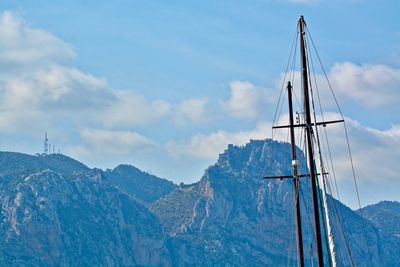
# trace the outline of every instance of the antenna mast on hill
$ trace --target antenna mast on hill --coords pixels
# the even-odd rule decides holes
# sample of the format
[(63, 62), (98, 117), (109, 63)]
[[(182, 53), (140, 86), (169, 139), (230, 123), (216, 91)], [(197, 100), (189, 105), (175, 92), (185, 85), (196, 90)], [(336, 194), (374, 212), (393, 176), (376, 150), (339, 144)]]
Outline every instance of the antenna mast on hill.
[(48, 146), (49, 148), (48, 144), (48, 141), (47, 132), (45, 132), (44, 147), (44, 155), (48, 155)]

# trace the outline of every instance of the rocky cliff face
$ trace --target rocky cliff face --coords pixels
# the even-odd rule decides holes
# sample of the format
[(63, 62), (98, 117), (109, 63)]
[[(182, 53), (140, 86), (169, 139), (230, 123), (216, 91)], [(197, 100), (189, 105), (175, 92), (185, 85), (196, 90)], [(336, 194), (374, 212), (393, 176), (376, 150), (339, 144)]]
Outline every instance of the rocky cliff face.
[(100, 170), (90, 170), (84, 165), (62, 155), (53, 155), (42, 157), (37, 157), (12, 153), (0, 153), (0, 199), (1, 207), (0, 218), (1, 222), (0, 265), (33, 266), (118, 266), (147, 265), (154, 266), (161, 265), (170, 266), (169, 255), (164, 243), (163, 231), (157, 219), (142, 205), (128, 195), (121, 192), (111, 185)]
[[(199, 183), (177, 189), (176, 191), (152, 204), (151, 209), (159, 218), (169, 235), (169, 244), (174, 266), (182, 266), (193, 264), (203, 266), (250, 266), (295, 264), (296, 260), (296, 241), (293, 212), (293, 186), (291, 180), (263, 180), (262, 177), (268, 175), (290, 175), (290, 147), (286, 144), (265, 140), (267, 141), (252, 141), (244, 147), (230, 146), (219, 158), (216, 164), (207, 169)], [(356, 266), (366, 266), (372, 263), (375, 267), (400, 262), (395, 256), (400, 252), (400, 243), (396, 240), (383, 235), (371, 224), (343, 205), (331, 199), (330, 203), (335, 206), (343, 219), (340, 221), (348, 239), (353, 261)], [(313, 238), (311, 203), (308, 180), (304, 178), (301, 182), (302, 206), (302, 219), (306, 261), (308, 266), (315, 257), (310, 251)], [(339, 226), (338, 218), (335, 217), (336, 225), (334, 229), (338, 245), (338, 257), (343, 266), (350, 265), (350, 261), (345, 244), (345, 239)], [(304, 164), (299, 173), (306, 173), (305, 160), (299, 151), (299, 161)]]
[[(89, 169), (81, 163), (62, 155), (38, 156), (0, 152), (0, 260), (0, 266), (226, 266), (297, 265), (293, 201), (293, 180), (263, 180), (263, 176), (291, 174), (290, 148), (288, 144), (264, 140), (251, 142), (241, 147), (231, 145), (220, 156), (217, 163), (207, 169), (198, 183), (177, 186), (163, 179), (144, 173), (132, 166), (122, 165), (112, 170)], [(398, 209), (385, 209), (391, 205), (378, 205), (363, 212), (367, 220), (334, 199), (328, 199), (333, 213), (333, 220), (339, 266), (350, 266), (352, 260), (355, 266), (400, 266), (400, 239), (393, 234), (397, 228), (388, 227), (397, 221)], [(306, 266), (315, 263), (313, 228), (309, 179), (301, 179), (301, 208)], [(298, 150), (298, 158), (301, 164), (299, 173), (306, 174), (304, 155)], [(383, 213), (375, 213), (370, 210), (378, 210)]]

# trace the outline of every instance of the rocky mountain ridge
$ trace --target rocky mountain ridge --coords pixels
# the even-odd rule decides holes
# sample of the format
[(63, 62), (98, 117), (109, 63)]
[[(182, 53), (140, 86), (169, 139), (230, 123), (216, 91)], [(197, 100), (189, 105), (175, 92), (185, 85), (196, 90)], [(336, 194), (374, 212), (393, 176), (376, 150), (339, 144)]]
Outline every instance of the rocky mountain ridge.
[(0, 216), (1, 226), (0, 231), (2, 238), (0, 242), (0, 266), (129, 266), (138, 265), (145, 266), (170, 265), (170, 258), (165, 243), (163, 230), (158, 221), (146, 208), (129, 195), (123, 193), (110, 184), (102, 171), (96, 169), (92, 170), (80, 163), (62, 155), (33, 156), (11, 153), (0, 153), (0, 199), (1, 209)]
[[(229, 146), (219, 157), (217, 163), (209, 167), (199, 182), (188, 185), (178, 185), (141, 171), (133, 166), (121, 165), (112, 170), (90, 169), (83, 164), (63, 155), (33, 156), (18, 153), (0, 152), (0, 234), (5, 237), (0, 242), (0, 265), (23, 266), (226, 266), (296, 265), (295, 239), (293, 209), (293, 185), (291, 180), (266, 181), (261, 178), (267, 175), (290, 175), (290, 148), (288, 144), (267, 140), (253, 140), (244, 146)], [(333, 218), (335, 225), (334, 231), (338, 244), (338, 256), (341, 266), (350, 266), (352, 261), (357, 266), (400, 266), (400, 238), (373, 221), (369, 221), (337, 201), (330, 199), (329, 203), (342, 216)], [(310, 209), (309, 181), (305, 179), (301, 181), (303, 231), (307, 266), (316, 259), (311, 246), (313, 242)], [(298, 151), (301, 173), (306, 173), (305, 160), (302, 153)], [(352, 258), (347, 254), (346, 239), (352, 252)], [(346, 237), (342, 234), (339, 224), (345, 229)]]
[(120, 165), (112, 170), (106, 170), (104, 175), (109, 178), (110, 183), (111, 183), (122, 191), (132, 196), (141, 201), (145, 204), (149, 204), (170, 193), (178, 187), (172, 182), (158, 177), (142, 171), (135, 167), (130, 165)]
[[(231, 146), (220, 156), (216, 164), (208, 168), (199, 182), (187, 188), (180, 188), (151, 205), (151, 209), (157, 216), (169, 235), (169, 248), (172, 255), (173, 265), (178, 266), (196, 265), (205, 266), (234, 266), (247, 265), (251, 266), (296, 264), (293, 198), (293, 185), (291, 180), (276, 180), (266, 181), (261, 178), (267, 175), (290, 175), (290, 148), (288, 144), (265, 140), (263, 141), (252, 141), (243, 147)], [(400, 265), (398, 257), (400, 250), (400, 241), (394, 237), (378, 231), (374, 226), (347, 207), (337, 201), (330, 199), (330, 204), (335, 206), (342, 219), (333, 218), (335, 225), (334, 229), (341, 266), (351, 266), (351, 260), (357, 266), (393, 266)], [(311, 197), (309, 193), (309, 180), (301, 180), (303, 234), (305, 246), (306, 264), (310, 265), (316, 258), (310, 250), (313, 242), (312, 215), (306, 212), (311, 210)], [(306, 173), (305, 160), (299, 150), (299, 160), (302, 164), (299, 173)], [(350, 257), (345, 246), (347, 239), (349, 243)], [(339, 222), (345, 230), (343, 236)]]

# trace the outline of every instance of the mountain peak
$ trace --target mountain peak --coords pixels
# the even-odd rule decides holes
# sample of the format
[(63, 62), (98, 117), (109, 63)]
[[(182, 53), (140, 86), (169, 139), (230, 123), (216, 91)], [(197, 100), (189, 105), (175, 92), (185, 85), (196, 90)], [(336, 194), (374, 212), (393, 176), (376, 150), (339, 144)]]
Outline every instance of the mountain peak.
[(46, 170), (50, 170), (63, 175), (70, 175), (76, 173), (83, 173), (90, 170), (87, 166), (69, 157), (60, 154), (46, 155), (35, 155), (37, 156), (14, 152), (0, 152), (0, 187), (12, 186), (17, 184), (28, 175)]
[(369, 205), (357, 211), (361, 215), (365, 218), (372, 222), (375, 226), (384, 232), (388, 234), (396, 236), (400, 239), (400, 202), (394, 201), (382, 201), (373, 205)]
[(0, 235), (5, 238), (0, 239), (0, 265), (35, 266), (71, 265), (88, 266), (100, 266), (104, 265), (121, 266), (169, 266), (169, 256), (164, 241), (164, 233), (157, 219), (140, 203), (133, 198), (117, 189), (106, 179), (101, 178), (105, 175), (101, 170), (88, 168), (79, 162), (62, 155), (31, 156), (19, 153), (1, 152), (0, 157)]
[(168, 180), (164, 179), (142, 171), (135, 167), (131, 165), (121, 164), (112, 170), (108, 170), (104, 173), (109, 179), (110, 183), (117, 187), (122, 191), (128, 194), (145, 203), (150, 203), (169, 193), (175, 189), (176, 185), (172, 182)]
[[(291, 175), (291, 149), (290, 144), (269, 139), (265, 139), (263, 140), (250, 140), (247, 144), (240, 146), (230, 144), (226, 150), (220, 155), (216, 164), (210, 167), (207, 171), (215, 171), (216, 168), (232, 174), (235, 176), (242, 174), (248, 176), (247, 174), (257, 174), (257, 179), (260, 179), (259, 175), (263, 176), (274, 175)], [(305, 168), (305, 161), (303, 152), (297, 147), (297, 157), (301, 164), (300, 171), (304, 172)]]

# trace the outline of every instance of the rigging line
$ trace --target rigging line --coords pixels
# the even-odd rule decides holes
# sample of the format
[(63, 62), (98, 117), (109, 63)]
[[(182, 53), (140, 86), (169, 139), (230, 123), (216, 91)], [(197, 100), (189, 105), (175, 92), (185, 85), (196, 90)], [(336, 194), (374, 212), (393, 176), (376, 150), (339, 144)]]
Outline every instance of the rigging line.
[[(291, 50), (290, 55), (285, 74), (282, 85), (286, 84), (286, 78), (289, 74), (289, 82), (292, 75), (293, 76), (294, 75), (294, 71), (296, 59), (297, 50), (297, 46), (296, 46), (298, 38), (298, 33), (297, 35), (296, 33), (294, 42), (292, 45), (292, 50), (294, 46), (294, 51)], [(283, 103), (283, 99), (285, 99), (287, 93), (286, 86), (285, 89), (281, 88), (281, 92), (279, 98), (279, 102), (276, 110), (274, 116), (273, 126), (277, 123), (282, 114), (283, 107), (284, 107)], [(274, 132), (275, 134), (274, 128), (272, 131), (271, 138), (274, 139)], [(292, 66), (291, 73), (289, 73), (289, 65), (290, 66)], [(282, 91), (283, 93), (284, 91), (283, 96), (282, 95)]]
[[(333, 196), (331, 184), (329, 180), (327, 180), (327, 184), (328, 192), (330, 193), (331, 197), (328, 198), (328, 202), (331, 208), (332, 207), (334, 206), (332, 205), (336, 205), (336, 202)], [(340, 258), (340, 262), (344, 263), (344, 257), (343, 252), (341, 246), (337, 246), (336, 248), (338, 257)], [(334, 208), (332, 208), (332, 212), (335, 217), (337, 223), (337, 219), (338, 213), (337, 215)], [(338, 229), (336, 226), (335, 230), (338, 231), (340, 231)], [(333, 218), (332, 216), (332, 220), (333, 222)], [(329, 174), (328, 176), (330, 176)], [(342, 234), (343, 236), (343, 233)]]
[[(340, 196), (338, 187), (337, 183), (336, 172), (334, 167), (332, 155), (330, 147), (329, 138), (327, 132), (326, 127), (323, 127), (324, 133), (324, 137), (325, 142), (323, 142), (325, 157), (330, 160), (327, 166), (329, 166), (329, 171), (327, 172), (332, 173), (332, 174), (333, 180), (336, 192), (335, 193), (332, 189), (331, 194), (333, 196), (335, 196), (340, 202)], [(321, 119), (324, 120), (324, 118)], [(330, 167), (329, 165), (330, 163)]]
[(342, 119), (344, 119), (343, 113), (338, 103), (337, 97), (336, 96), (334, 92), (330, 82), (328, 78), (327, 74), (323, 65), (320, 57), (313, 40), (311, 34), (308, 29), (307, 25), (306, 24), (306, 29), (310, 38), (312, 45), (316, 54), (321, 67), (323, 72), (329, 88), (333, 96), (334, 100), (339, 112), (341, 115)]
[[(280, 108), (278, 115), (279, 113), (279, 118), (281, 116), (284, 105), (281, 105)], [(286, 97), (287, 91), (286, 89), (283, 96), (284, 99)], [(274, 133), (274, 128), (273, 131)]]
[[(350, 261), (352, 266), (354, 266), (354, 264), (352, 256), (349, 245), (348, 239), (344, 228), (341, 219), (342, 216), (341, 209), (338, 210), (336, 201), (331, 197), (332, 198), (329, 198), (331, 205), (333, 208), (333, 212), (336, 216), (339, 223), (341, 232), (345, 242), (346, 249), (349, 255)], [(328, 144), (328, 148), (331, 161), (332, 161), (329, 142), (328, 137), (326, 133), (326, 129), (324, 128), (326, 136), (326, 140)], [(328, 189), (331, 195), (333, 195), (332, 192), (333, 191), (331, 185), (327, 179), (327, 183)], [(334, 174), (335, 172), (334, 167), (332, 162), (332, 173)], [(339, 197), (339, 192), (336, 187), (336, 189)], [(343, 257), (340, 253), (340, 256), (343, 261)], [(335, 181), (335, 185), (337, 188), (336, 180), (333, 181)], [(341, 246), (337, 247), (340, 248), (340, 247)]]
[[(291, 257), (290, 256), (292, 251), (294, 251), (295, 253), (294, 244), (296, 242), (293, 242), (295, 238), (295, 227), (293, 226), (290, 237), (289, 242), (287, 258), (287, 266), (290, 266), (290, 261)], [(294, 222), (294, 216), (293, 214), (292, 219)], [(294, 214), (294, 213), (295, 212), (291, 213)]]
[(331, 154), (330, 144), (326, 128), (324, 128), (326, 144), (327, 145), (327, 149), (331, 166), (332, 173), (334, 184), (336, 191), (336, 195), (338, 200), (341, 201), (338, 187), (337, 183), (337, 179), (336, 172), (334, 167), (332, 153)]
[[(309, 228), (312, 233), (313, 239), (311, 242), (312, 243), (313, 241), (316, 242), (316, 238), (317, 239), (315, 231), (311, 230), (313, 229), (313, 226), (311, 226), (311, 220), (308, 216), (309, 216), (309, 214), (306, 203), (305, 202), (304, 197), (303, 200), (303, 201), (305, 204), (307, 214), (308, 223), (310, 228)], [(308, 153), (309, 153), (307, 146), (306, 147), (305, 142), (304, 140), (304, 145), (305, 157), (306, 158), (308, 157)], [(309, 186), (311, 186), (311, 182), (309, 180), (311, 179), (307, 179)], [(306, 138), (306, 133), (304, 130), (304, 139)], [(300, 186), (300, 191), (302, 191)], [(303, 198), (303, 192), (302, 194), (301, 194)]]
[(293, 59), (292, 62), (292, 75), (291, 73), (292, 77), (291, 78), (293, 83), (293, 79), (295, 70), (297, 55), (297, 46), (299, 34), (298, 33), (296, 28), (296, 38), (295, 42), (294, 51), (292, 59)]
[[(295, 82), (295, 72), (296, 66), (297, 60), (296, 62), (297, 56), (297, 45), (295, 47), (295, 49), (293, 59), (292, 69), (291, 76), (292, 87), (294, 88), (296, 83)], [(301, 110), (301, 105), (298, 97), (295, 90), (292, 90), (292, 93), (294, 96), (298, 107), (296, 108), (299, 110)], [(296, 43), (297, 44), (298, 39), (298, 34), (297, 36)]]
[[(325, 242), (330, 255), (329, 260), (329, 265), (336, 267), (336, 256), (334, 238), (330, 221), (330, 218), (327, 201), (326, 190), (325, 177), (323, 173), (325, 172), (324, 167), (324, 163), (322, 159), (320, 139), (319, 138), (319, 133), (317, 125), (315, 125), (315, 135), (312, 135), (315, 145), (317, 149), (321, 171), (322, 193), (321, 197), (321, 189), (318, 194), (319, 200), (319, 206), (322, 216), (321, 216), (323, 223)], [(316, 112), (314, 98), (314, 92), (311, 80), (311, 76), (310, 74), (308, 83), (310, 88), (312, 109), (315, 123), (317, 122), (316, 116)], [(306, 60), (307, 66), (310, 71), (314, 69), (313, 63), (311, 58), (312, 69), (310, 67), (310, 54), (308, 48), (308, 34), (306, 37), (306, 44), (307, 54)], [(319, 178), (316, 179), (318, 187), (320, 189), (319, 183)], [(315, 78), (315, 72), (313, 72), (313, 73)]]
[(292, 84), (294, 83), (294, 79), (296, 67), (297, 57), (297, 47), (298, 39), (299, 35), (297, 34), (296, 38), (296, 42), (293, 58), (292, 64), (291, 77)]
[[(267, 223), (270, 222), (269, 228), (271, 235), (269, 238), (267, 236), (269, 242), (268, 243), (268, 250), (271, 251), (272, 251), (272, 236), (273, 228), (272, 230), (273, 220), (273, 216), (267, 216), (270, 218), (267, 218)], [(269, 195), (269, 205), (271, 212), (271, 214), (273, 214), (272, 201), (272, 190), (273, 184), (272, 186), (272, 181), (268, 183)], [(267, 226), (268, 228), (268, 225)]]
[[(292, 73), (291, 77), (292, 87), (294, 88), (296, 83), (295, 82), (295, 73), (296, 65), (297, 51), (297, 47), (296, 45), (295, 54), (294, 52), (294, 57), (292, 69)], [(293, 95), (294, 95), (299, 109), (301, 109), (301, 105), (296, 93), (295, 90), (292, 90)]]
[(344, 121), (344, 126), (345, 134), (347, 145), (349, 155), (351, 164), (351, 168), (353, 175), (353, 179), (356, 191), (357, 199), (359, 207), (361, 217), (363, 231), (367, 249), (369, 262), (371, 262), (371, 255), (368, 242), (368, 239), (366, 235), (365, 224), (362, 213), (361, 204), (358, 187), (356, 178), (352, 155), (350, 145), (348, 134), (347, 130), (346, 121)]
[[(321, 194), (321, 190), (318, 190), (318, 204), (321, 216), (322, 222), (322, 230), (326, 247), (327, 250), (329, 250), (329, 244), (326, 227), (326, 218), (325, 220), (322, 198)], [(328, 257), (328, 265), (331, 266), (332, 266), (332, 261), (331, 257)], [(316, 179), (318, 187), (319, 187), (319, 183), (318, 179)]]
[[(346, 249), (349, 256), (350, 262), (352, 267), (353, 266), (354, 267), (353, 257), (352, 256), (349, 244), (348, 238), (345, 231), (341, 218), (342, 216), (341, 209), (338, 209), (337, 205), (338, 203), (332, 198), (330, 198), (330, 204), (332, 208), (333, 206), (333, 212), (336, 216), (337, 220), (339, 223), (340, 229), (345, 242)], [(328, 187), (331, 192), (332, 190), (331, 185), (328, 182)], [(343, 262), (343, 255), (341, 255), (342, 253), (340, 255)], [(341, 246), (337, 247), (340, 248), (340, 247)]]
[[(327, 132), (326, 127), (323, 127), (324, 131), (325, 138), (327, 146), (326, 150), (324, 142), (324, 149), (325, 157), (328, 158), (326, 154), (327, 149), (328, 150), (329, 158), (331, 166), (337, 197), (340, 202), (340, 197), (338, 188), (337, 183), (336, 175), (332, 158), (332, 156), (328, 139), (328, 135)], [(316, 86), (316, 92), (320, 111), (322, 119), (322, 121), (325, 121), (324, 112), (323, 113), (322, 103), (319, 92), (318, 84), (316, 78), (312, 54), (310, 52), (310, 57), (311, 63), (313, 70), (314, 81)], [(307, 28), (307, 33), (308, 33), (307, 37), (310, 37), (311, 40), (311, 35)], [(316, 50), (315, 46), (314, 46), (314, 50)], [(312, 42), (313, 46), (315, 44)], [(321, 61), (320, 64), (322, 64)]]
[[(306, 212), (306, 221), (308, 225), (310, 233), (311, 231), (312, 233), (312, 228), (310, 215), (308, 207), (304, 197), (303, 191), (302, 190), (300, 185), (299, 187), (300, 197), (304, 205)], [(313, 234), (314, 238), (315, 240), (315, 234)], [(312, 240), (309, 241), (312, 243)]]
[(333, 204), (332, 206), (335, 211), (334, 213), (335, 213), (338, 220), (341, 231), (342, 234), (345, 242), (346, 249), (348, 253), (351, 265), (352, 266), (354, 267), (355, 266), (354, 262), (350, 248), (349, 241), (345, 231), (341, 217), (342, 217), (341, 209), (339, 209), (340, 211), (339, 213), (337, 205), (334, 201), (335, 200), (331, 200)]
[[(277, 112), (278, 119), (280, 116), (281, 118), (282, 111), (284, 107), (283, 102), (282, 100), (281, 104), (282, 103), (279, 107), (279, 112)], [(277, 130), (278, 129), (274, 129), (272, 126), (272, 133), (271, 138), (274, 139), (274, 134)], [(287, 97), (286, 96), (287, 91), (285, 88), (283, 98)], [(273, 122), (273, 126), (275, 123), (276, 122)], [(277, 121), (276, 123), (278, 123)]]
[[(326, 166), (328, 170), (326, 171), (328, 172), (332, 171), (334, 182), (336, 190), (337, 197), (340, 201), (340, 197), (336, 179), (336, 175), (334, 167), (330, 148), (328, 140), (328, 136), (327, 132), (326, 127), (323, 127), (325, 139), (327, 145), (325, 148), (325, 142), (322, 142), (324, 149), (323, 149), (325, 156), (325, 158), (329, 158), (330, 162), (331, 166), (330, 168), (328, 163)], [(312, 55), (312, 53), (310, 53), (310, 58), (312, 69), (313, 75), (316, 91), (318, 103), (322, 120), (323, 121), (325, 121), (324, 112), (323, 113), (322, 103), (319, 92), (319, 89), (315, 73), (314, 63)], [(311, 34), (307, 31), (308, 33), (307, 38)], [(334, 195), (332, 191), (331, 192), (332, 197)], [(329, 154), (329, 157), (327, 155), (327, 150)]]
[[(301, 137), (304, 136), (305, 136), (305, 129), (303, 127), (299, 127), (297, 132), (298, 134), (298, 135), (297, 139), (301, 141), (299, 143), (299, 148), (303, 149), (301, 150), (304, 151), (305, 151), (304, 146), (305, 148), (305, 139)], [(298, 120), (300, 120), (301, 117), (302, 116), (298, 115)], [(299, 122), (299, 123), (303, 123), (300, 121)], [(299, 111), (302, 112), (302, 110)], [(304, 144), (303, 142), (304, 140)]]
[(295, 92), (293, 89), (293, 94), (295, 97), (296, 101), (298, 105), (299, 111), (301, 109), (301, 107), (300, 109), (301, 105), (296, 93)]
[(281, 101), (282, 93), (285, 87), (286, 77), (289, 67), (291, 56), (292, 58), (293, 47), (295, 47), (296, 42), (298, 34), (297, 27), (296, 29), (292, 43), (292, 46), (289, 55), (288, 61), (286, 67), (284, 78), (283, 77), (280, 93), (278, 100), (278, 104), (277, 107), (275, 111), (273, 122), (273, 126), (275, 122), (279, 104)]
[[(312, 237), (309, 242), (310, 246), (310, 261), (313, 267), (314, 263), (313, 254), (313, 242), (315, 242), (316, 238), (315, 233), (313, 230), (313, 223), (311, 223), (311, 219), (310, 215), (311, 213), (309, 209), (310, 208), (308, 204), (312, 204), (306, 202), (304, 196), (305, 195), (303, 189), (302, 191), (301, 183), (306, 183), (306, 186), (310, 186), (310, 182), (309, 178), (304, 180), (300, 180), (299, 192), (301, 199), (306, 211), (305, 216), (309, 231), (311, 233)], [(303, 127), (300, 132), (302, 134), (302, 138), (300, 138), (300, 149), (305, 152), (304, 153), (305, 158), (304, 159), (305, 161), (306, 162), (302, 161), (302, 165), (299, 166), (305, 167), (306, 170), (303, 170), (305, 173), (307, 169), (306, 163), (307, 153), (307, 148), (305, 140), (306, 136), (306, 133)]]
[[(348, 150), (351, 164), (351, 168), (353, 176), (353, 180), (355, 185), (358, 203), (360, 209), (361, 211), (361, 203), (359, 195), (358, 185), (357, 184), (354, 166), (352, 156), (349, 140), (346, 123), (343, 113), (338, 103), (337, 98), (334, 92), (324, 67), (311, 35), (307, 27), (306, 25), (306, 27), (307, 31), (318, 59), (329, 87), (335, 101), (337, 107), (341, 116), (344, 121), (343, 123), (344, 127), (347, 145)], [(364, 234), (364, 237), (366, 244), (369, 260), (370, 263), (371, 261), (371, 255), (365, 230), (365, 223), (363, 219), (362, 221), (362, 226)], [(359, 214), (362, 216), (362, 213)]]
[(301, 198), (306, 210), (306, 216), (307, 214), (306, 219), (308, 220), (306, 220), (310, 230), (312, 229), (311, 220), (310, 215), (309, 217), (309, 212), (308, 212), (309, 210), (305, 201), (303, 192), (300, 186), (299, 189), (299, 190), (301, 194), (300, 195)]

